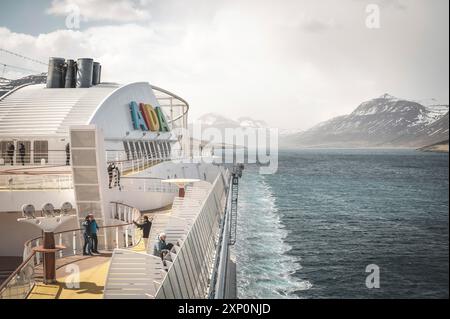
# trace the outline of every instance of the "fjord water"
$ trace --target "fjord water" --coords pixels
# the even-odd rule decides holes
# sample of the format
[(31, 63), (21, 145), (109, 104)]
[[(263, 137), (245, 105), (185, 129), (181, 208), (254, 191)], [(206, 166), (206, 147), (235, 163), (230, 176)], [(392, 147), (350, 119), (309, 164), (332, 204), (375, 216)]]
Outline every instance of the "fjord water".
[[(295, 151), (280, 151), (278, 172), (273, 175), (260, 175), (257, 166), (247, 165), (240, 183), (238, 238), (235, 250), (238, 264), (238, 294), (240, 298), (448, 298), (449, 251), (448, 242), (448, 213), (449, 195), (448, 154), (426, 153), (410, 150), (299, 150)], [(380, 270), (380, 289), (370, 289), (366, 288), (366, 266), (376, 264)]]

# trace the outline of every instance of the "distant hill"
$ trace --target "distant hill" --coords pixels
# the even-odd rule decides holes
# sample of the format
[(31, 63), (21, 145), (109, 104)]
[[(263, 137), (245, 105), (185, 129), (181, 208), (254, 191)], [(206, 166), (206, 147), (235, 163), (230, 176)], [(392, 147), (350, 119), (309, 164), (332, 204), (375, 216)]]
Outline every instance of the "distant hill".
[(351, 114), (337, 117), (321, 123), (306, 131), (285, 136), (280, 141), (280, 145), (287, 147), (348, 147), (352, 148), (365, 147), (421, 147), (448, 139), (448, 116), (449, 106), (433, 102), (427, 105), (423, 105), (418, 102), (397, 98), (388, 94), (363, 103), (356, 108)]
[(446, 140), (435, 144), (420, 148), (419, 149), (420, 151), (429, 152), (437, 152), (448, 153), (449, 151), (449, 140)]
[(14, 80), (10, 80), (5, 78), (0, 77), (0, 97), (10, 91), (16, 88), (25, 84), (35, 84), (46, 83), (47, 77), (47, 76), (44, 72), (43, 74), (37, 75), (32, 75), (28, 76), (18, 79)]

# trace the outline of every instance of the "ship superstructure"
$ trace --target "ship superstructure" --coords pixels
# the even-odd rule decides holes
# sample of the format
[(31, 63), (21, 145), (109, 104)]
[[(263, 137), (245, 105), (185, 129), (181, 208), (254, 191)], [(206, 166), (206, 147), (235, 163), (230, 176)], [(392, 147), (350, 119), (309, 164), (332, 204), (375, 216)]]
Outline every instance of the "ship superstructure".
[[(76, 265), (81, 271), (81, 282), (89, 282), (99, 291), (85, 296), (112, 298), (230, 298), (236, 297), (235, 276), (235, 265), (229, 249), (234, 237), (237, 193), (237, 177), (241, 168), (194, 161), (187, 131), (189, 104), (182, 98), (164, 89), (142, 82), (123, 85), (101, 82), (101, 66), (89, 58), (76, 61), (55, 58), (50, 60), (47, 84), (32, 84), (19, 87), (0, 98), (0, 243), (0, 263), (13, 265), (5, 273), (0, 291), (0, 298), (38, 298), (45, 295), (62, 298), (83, 297), (71, 293), (62, 282), (67, 278), (67, 264)], [(55, 230), (55, 242), (64, 248), (57, 252), (57, 287), (41, 284), (43, 256), (36, 248), (41, 246), (43, 238), (38, 228), (29, 223), (17, 223), (23, 214), (21, 210), (24, 204), (33, 205), (39, 215), (44, 204), (50, 203), (57, 207), (66, 202), (72, 203), (76, 218)], [(93, 214), (100, 227), (98, 237), (102, 256), (85, 258), (82, 254), (83, 235), (80, 226), (87, 214)], [(134, 223), (146, 215), (154, 219), (149, 242), (146, 247)], [(153, 255), (153, 249), (158, 233), (167, 233), (167, 241), (175, 245), (163, 258)]]

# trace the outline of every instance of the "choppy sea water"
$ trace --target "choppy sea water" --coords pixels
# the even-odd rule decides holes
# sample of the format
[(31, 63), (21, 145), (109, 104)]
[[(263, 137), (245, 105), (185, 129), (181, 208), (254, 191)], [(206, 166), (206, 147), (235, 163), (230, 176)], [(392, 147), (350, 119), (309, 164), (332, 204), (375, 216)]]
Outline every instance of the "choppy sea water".
[[(278, 173), (273, 175), (259, 175), (257, 167), (248, 165), (240, 184), (238, 222), (238, 241), (235, 249), (238, 271), (238, 297), (243, 298), (448, 298), (449, 251), (448, 242), (448, 180), (448, 154), (426, 153), (408, 150), (301, 150), (280, 152)], [(370, 289), (366, 288), (366, 265), (376, 264), (380, 270), (380, 289)]]

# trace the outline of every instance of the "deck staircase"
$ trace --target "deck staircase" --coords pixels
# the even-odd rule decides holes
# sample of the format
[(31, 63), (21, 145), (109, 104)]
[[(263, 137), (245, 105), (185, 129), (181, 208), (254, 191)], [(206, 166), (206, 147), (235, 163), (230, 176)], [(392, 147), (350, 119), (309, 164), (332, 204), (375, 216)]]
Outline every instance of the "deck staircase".
[[(104, 299), (142, 299), (155, 298), (158, 290), (172, 265), (172, 261), (176, 259), (178, 253), (191, 227), (195, 221), (200, 211), (199, 209), (207, 197), (212, 187), (210, 183), (201, 181), (197, 183), (192, 187), (188, 188), (184, 198), (177, 197), (174, 201), (170, 213), (158, 215), (154, 218), (150, 235), (149, 245), (146, 249), (147, 253), (138, 252), (130, 250), (120, 249), (116, 249), (112, 257), (104, 292)], [(163, 260), (159, 257), (153, 255), (153, 247), (156, 242), (158, 234), (165, 231), (167, 237), (166, 242), (175, 244), (173, 248), (167, 256)], [(187, 291), (183, 291), (187, 297), (188, 295)]]
[(130, 250), (122, 249), (116, 249), (113, 254), (104, 291), (104, 299), (145, 299), (154, 297), (158, 288), (154, 282), (161, 282), (165, 275), (164, 266), (160, 258), (148, 254), (135, 252)]

